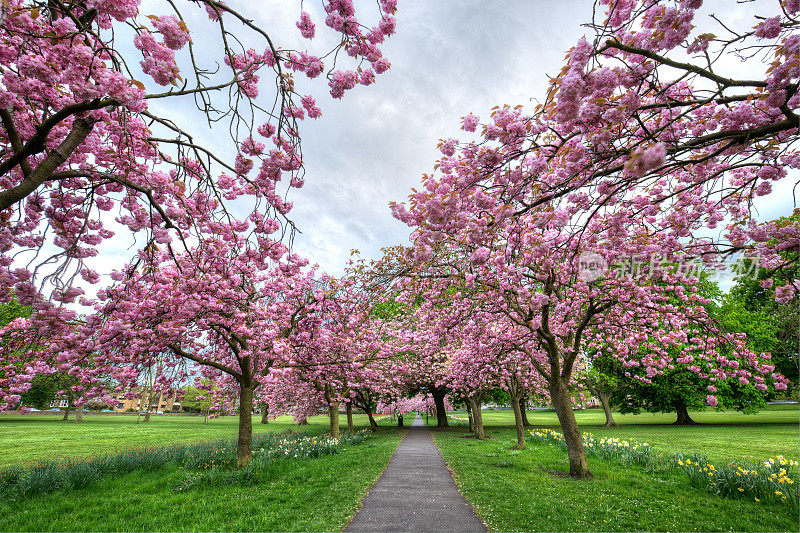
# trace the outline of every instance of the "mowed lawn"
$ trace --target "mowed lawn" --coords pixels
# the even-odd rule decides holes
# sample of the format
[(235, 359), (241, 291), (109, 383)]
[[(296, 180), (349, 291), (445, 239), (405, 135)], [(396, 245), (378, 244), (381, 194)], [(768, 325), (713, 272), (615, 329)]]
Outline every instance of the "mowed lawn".
[[(581, 430), (600, 436), (608, 436), (648, 443), (660, 451), (698, 452), (713, 460), (722, 460), (730, 458), (744, 458), (762, 460), (781, 454), (788, 459), (798, 460), (800, 455), (799, 411), (797, 405), (770, 406), (756, 414), (748, 415), (733, 411), (709, 411), (690, 412), (691, 417), (700, 425), (690, 426), (674, 426), (674, 413), (627, 415), (614, 414), (614, 419), (622, 426), (618, 428), (604, 428), (605, 417), (601, 409), (590, 409), (574, 412)], [(508, 410), (482, 412), (484, 425), (488, 428), (495, 427), (511, 427), (514, 423), (513, 411)], [(542, 410), (528, 410), (528, 419), (533, 426), (558, 428), (559, 424), (555, 412)], [(454, 412), (454, 416), (466, 418), (466, 412)]]
[[(61, 414), (49, 415), (0, 415), (0, 466), (51, 459), (83, 457), (97, 453), (120, 451), (141, 446), (155, 446), (179, 442), (184, 443), (214, 440), (236, 436), (238, 431), (238, 417), (228, 416), (212, 419), (206, 424), (201, 416), (154, 415), (149, 423), (137, 422), (137, 417), (129, 415), (84, 415), (82, 423), (74, 423), (72, 414), (69, 421), (61, 421)], [(324, 416), (309, 417), (309, 426), (299, 426), (288, 416), (282, 416), (266, 425), (260, 424), (260, 416), (253, 416), (253, 432), (280, 431), (288, 428), (300, 429), (309, 434), (319, 434), (328, 430), (328, 418)], [(366, 415), (354, 415), (354, 423), (357, 429), (369, 426)], [(343, 414), (340, 418), (341, 429), (347, 429), (346, 419)], [(384, 419), (378, 423), (385, 426), (391, 423), (390, 419)]]
[[(797, 514), (784, 505), (741, 498), (721, 497), (691, 486), (686, 475), (680, 470), (649, 471), (641, 467), (623, 465), (592, 457), (588, 458), (594, 480), (578, 481), (558, 475), (569, 470), (566, 452), (559, 447), (529, 443), (526, 450), (511, 450), (516, 441), (512, 411), (482, 411), (488, 439), (480, 442), (467, 436), (467, 427), (454, 427), (448, 430), (435, 430), (434, 438), (465, 496), (492, 531), (632, 531), (797, 531), (800, 526)], [(601, 410), (576, 411), (576, 416), (583, 431), (648, 443), (662, 451), (698, 452), (715, 461), (731, 458), (764, 459), (778, 455), (797, 460), (799, 443), (797, 406), (773, 406), (754, 415), (718, 411), (691, 412), (692, 417), (700, 426), (674, 426), (675, 414), (614, 415), (621, 428), (602, 428), (605, 419)], [(558, 422), (553, 411), (530, 410), (528, 419), (534, 426), (557, 428)], [(454, 416), (465, 419), (466, 413), (455, 412)]]
[(588, 481), (577, 481), (559, 474), (569, 470), (566, 452), (559, 447), (529, 443), (526, 450), (514, 450), (510, 447), (516, 443), (515, 430), (505, 428), (489, 428), (486, 442), (465, 437), (464, 432), (454, 429), (434, 432), (434, 437), (463, 494), (493, 531), (798, 531), (798, 516), (785, 506), (774, 503), (760, 503), (750, 499), (722, 497), (691, 486), (683, 473), (675, 470), (650, 472), (640, 467), (622, 465), (591, 457), (587, 460), (595, 479)]
[[(384, 419), (379, 429), (363, 443), (345, 446), (339, 453), (312, 458), (274, 460), (253, 480), (243, 484), (205, 485), (185, 491), (175, 491), (188, 474), (171, 463), (153, 471), (140, 470), (95, 481), (82, 490), (62, 489), (52, 493), (0, 502), (0, 531), (336, 531), (344, 527), (358, 508), (367, 490), (383, 471), (405, 432), (389, 427), (391, 419)], [(47, 458), (79, 457), (139, 446), (233, 438), (237, 432), (237, 417), (224, 417), (204, 424), (202, 418), (170, 416), (154, 417), (151, 423), (136, 425), (136, 417), (87, 415), (83, 424), (64, 422), (53, 416), (0, 416), (0, 441), (4, 450), (4, 463), (21, 463)], [(267, 425), (254, 424), (255, 431), (279, 431), (291, 428), (314, 436), (329, 430), (327, 417), (311, 417), (308, 425), (298, 427), (287, 416)], [(355, 419), (359, 429), (367, 426), (367, 417), (358, 415)], [(343, 430), (347, 420), (342, 416)]]

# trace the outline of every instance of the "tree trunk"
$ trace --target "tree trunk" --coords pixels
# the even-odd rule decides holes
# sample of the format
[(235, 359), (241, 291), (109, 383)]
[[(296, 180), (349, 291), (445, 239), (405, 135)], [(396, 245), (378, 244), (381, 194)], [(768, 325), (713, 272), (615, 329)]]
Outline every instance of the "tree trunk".
[(472, 411), (469, 400), (465, 398), (465, 405), (468, 416), (468, 419), (469, 431), (473, 433), (474, 427)]
[(147, 398), (147, 406), (145, 414), (145, 417), (143, 421), (144, 423), (150, 422), (150, 419), (152, 408), (154, 397), (154, 392), (152, 388), (150, 388)]
[(523, 398), (520, 399), (520, 406), (523, 424), (523, 426), (528, 427), (532, 426), (532, 425), (529, 421), (527, 416), (526, 407), (527, 399), (523, 397)]
[(577, 479), (588, 479), (592, 478), (588, 465), (581, 435), (572, 408), (569, 395), (564, 383), (559, 375), (554, 375), (549, 387), (552, 402), (559, 420), (567, 448), (570, 467), (570, 476)]
[(346, 406), (346, 410), (348, 429), (349, 433), (354, 431), (353, 416), (353, 409), (352, 402), (348, 401), (345, 405)]
[(482, 419), (481, 404), (482, 402), (480, 397), (475, 397), (470, 399), (472, 406), (474, 426), (473, 431), (474, 435), (477, 439), (484, 440), (485, 438), (484, 425), (483, 427)]
[(69, 415), (71, 411), (74, 407), (74, 400), (73, 396), (72, 391), (71, 389), (68, 389), (68, 404), (63, 417), (61, 421), (67, 421)]
[(74, 422), (78, 423), (82, 423), (83, 421), (82, 417), (83, 413), (83, 406), (81, 406), (76, 409), (75, 413), (76, 417)]
[(298, 420), (298, 425), (302, 426), (304, 425), (308, 425), (308, 422), (306, 417), (303, 417), (299, 422)]
[(269, 407), (267, 403), (263, 401), (260, 405), (261, 415), (261, 424), (269, 424), (269, 418), (268, 420), (269, 412)]
[(374, 418), (373, 415), (372, 411), (370, 407), (366, 407), (362, 410), (367, 414), (369, 421), (369, 423), (372, 428), (376, 428), (378, 427), (377, 423)]
[(334, 438), (339, 438), (340, 434), (339, 429), (339, 403), (337, 402), (330, 401), (329, 404), (330, 431), (331, 436)]
[(620, 427), (614, 420), (610, 404), (610, 399), (611, 395), (609, 394), (598, 393), (597, 395), (599, 398), (605, 414), (606, 421), (603, 427)]
[(512, 397), (511, 401), (514, 412), (517, 437), (517, 445), (514, 447), (518, 449), (523, 449), (526, 447), (523, 423), (522, 412), (520, 404), (520, 397)]
[(242, 467), (249, 463), (252, 457), (252, 420), (253, 398), (253, 387), (240, 386), (239, 405), (239, 429), (237, 445), (237, 466)]
[(696, 422), (690, 418), (686, 405), (681, 401), (676, 402), (675, 406), (677, 414), (677, 421), (673, 424), (680, 425), (696, 425)]
[(434, 393), (434, 399), (436, 411), (437, 421), (437, 427), (440, 428), (447, 427), (449, 426), (445, 409), (444, 400), (445, 393), (438, 394)]

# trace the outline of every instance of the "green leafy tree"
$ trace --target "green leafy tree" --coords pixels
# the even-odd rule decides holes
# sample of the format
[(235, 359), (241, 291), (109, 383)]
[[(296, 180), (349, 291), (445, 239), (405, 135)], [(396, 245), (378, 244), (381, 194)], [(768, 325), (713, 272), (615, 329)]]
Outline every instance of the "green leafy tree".
[[(798, 250), (788, 250), (782, 254), (787, 262), (784, 268), (777, 269), (756, 268), (750, 261), (743, 264), (743, 271), (755, 274), (739, 277), (730, 291), (723, 299), (717, 314), (718, 320), (729, 331), (746, 333), (749, 347), (754, 351), (771, 353), (773, 362), (780, 373), (791, 381), (790, 387), (784, 394), (789, 398), (798, 399), (800, 374), (798, 351), (800, 344), (800, 312), (800, 297), (797, 293), (790, 301), (783, 303), (776, 302), (771, 285), (784, 285), (786, 281), (800, 279), (800, 268), (798, 268)], [(772, 283), (766, 282), (767, 279), (773, 279)]]
[[(707, 406), (706, 401), (710, 384), (708, 380), (679, 365), (643, 382), (632, 369), (612, 365), (600, 369), (600, 373), (609, 384), (615, 379), (616, 388), (611, 398), (611, 404), (619, 407), (620, 413), (637, 413), (643, 410), (650, 412), (674, 412), (678, 415), (675, 424), (695, 424), (689, 415), (689, 410), (704, 410)], [(698, 291), (710, 301), (706, 307), (712, 319), (718, 321), (726, 331), (733, 333), (746, 333), (749, 339), (753, 335), (750, 348), (754, 349), (753, 342), (771, 343), (774, 331), (763, 316), (753, 314), (745, 327), (744, 322), (738, 324), (727, 313), (725, 305), (730, 298), (724, 295), (717, 284), (702, 273)], [(742, 384), (737, 379), (717, 380), (712, 384), (717, 402), (716, 409), (733, 409), (753, 414), (766, 405), (766, 393), (760, 390), (752, 383)], [(679, 356), (680, 346), (669, 349), (674, 357)], [(680, 305), (677, 300), (671, 303)]]

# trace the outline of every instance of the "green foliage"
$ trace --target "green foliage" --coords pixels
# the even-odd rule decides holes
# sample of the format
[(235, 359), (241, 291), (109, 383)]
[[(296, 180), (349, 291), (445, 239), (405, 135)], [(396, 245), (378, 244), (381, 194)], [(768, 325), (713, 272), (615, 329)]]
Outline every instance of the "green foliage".
[[(212, 403), (212, 399), (208, 395), (207, 391), (203, 391), (189, 385), (185, 390), (184, 396), (181, 404), (184, 411), (191, 412), (195, 412), (208, 411)], [(204, 395), (206, 396), (202, 401), (196, 398), (200, 395)]]
[(55, 382), (44, 375), (36, 375), (31, 382), (31, 388), (22, 394), (21, 403), (42, 410), (49, 408), (57, 390), (60, 390)]
[[(709, 381), (678, 365), (673, 369), (665, 369), (663, 373), (652, 377), (648, 383), (635, 379), (633, 370), (615, 363), (609, 355), (601, 355), (587, 377), (613, 393), (611, 401), (623, 413), (682, 411), (687, 409), (700, 410), (706, 409)], [(768, 351), (776, 332), (767, 311), (750, 312), (741, 307), (738, 318), (730, 302), (735, 300), (729, 295), (724, 295), (717, 284), (709, 279), (708, 275), (701, 274), (697, 293), (709, 300), (705, 307), (711, 318), (731, 333), (745, 333), (748, 337), (750, 348), (756, 351)], [(715, 409), (734, 409), (751, 415), (765, 406), (768, 394), (759, 390), (751, 383), (743, 386), (735, 377), (713, 383), (717, 390), (714, 394), (719, 402)], [(682, 347), (676, 346), (668, 348), (674, 357), (680, 356)], [(680, 300), (674, 297), (669, 303), (680, 305)], [(730, 350), (723, 346), (720, 350)]]
[[(622, 385), (612, 398), (612, 403), (619, 407), (620, 413), (638, 413), (643, 410), (650, 412), (674, 412), (681, 405), (686, 409), (698, 411), (705, 409), (709, 383), (707, 379), (701, 378), (694, 372), (681, 368), (675, 368), (653, 377), (650, 383), (644, 383), (633, 379), (621, 380)], [(738, 381), (730, 380), (713, 382), (717, 389), (716, 395), (719, 403), (716, 409), (734, 409), (749, 414), (753, 414), (766, 405), (765, 395), (751, 384), (741, 385)]]
[(26, 318), (30, 316), (32, 311), (30, 307), (24, 306), (18, 303), (16, 299), (12, 299), (9, 303), (0, 303), (0, 327), (4, 327), (16, 318)]
[(22, 405), (29, 405), (37, 409), (43, 410), (49, 408), (51, 403), (55, 397), (56, 392), (63, 390), (67, 390), (71, 386), (78, 383), (78, 379), (63, 372), (59, 372), (54, 374), (39, 374), (35, 376), (31, 383), (31, 388), (20, 396)]
[[(769, 352), (778, 371), (793, 383), (787, 397), (798, 398), (798, 381), (800, 377), (798, 354), (800, 343), (800, 296), (796, 295), (791, 301), (783, 304), (777, 303), (774, 298), (774, 290), (762, 287), (761, 282), (772, 277), (774, 285), (782, 285), (788, 281), (800, 278), (800, 271), (797, 251), (787, 251), (783, 254), (786, 259), (788, 266), (776, 272), (761, 268), (757, 269), (754, 276), (741, 276), (727, 295), (723, 298), (716, 317), (727, 331), (746, 333), (749, 347), (756, 352)], [(745, 261), (745, 271), (753, 271), (753, 265)]]
[(390, 300), (378, 301), (373, 304), (372, 311), (372, 315), (380, 319), (388, 321), (396, 319), (409, 313), (407, 306), (392, 299)]

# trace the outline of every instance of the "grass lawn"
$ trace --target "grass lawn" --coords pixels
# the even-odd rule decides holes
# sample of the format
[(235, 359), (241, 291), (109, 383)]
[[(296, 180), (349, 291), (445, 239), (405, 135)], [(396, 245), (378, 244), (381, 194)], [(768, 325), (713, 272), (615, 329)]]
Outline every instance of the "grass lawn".
[[(674, 426), (675, 415), (671, 413), (657, 414), (621, 415), (615, 412), (614, 419), (623, 427), (617, 428), (602, 428), (605, 419), (601, 409), (593, 409), (574, 412), (581, 430), (590, 432), (598, 436), (610, 436), (650, 443), (654, 449), (665, 451), (697, 452), (704, 454), (711, 460), (721, 460), (729, 458), (751, 458), (763, 460), (780, 454), (787, 458), (796, 460), (800, 458), (800, 435), (798, 431), (798, 406), (794, 405), (772, 406), (754, 415), (747, 415), (734, 411), (712, 411), (690, 412), (691, 417), (701, 425), (693, 426)], [(495, 427), (511, 427), (514, 423), (513, 411), (482, 411), (484, 425), (488, 428)], [(530, 410), (527, 415), (533, 426), (558, 427), (558, 422), (554, 411)], [(466, 418), (466, 412), (455, 412), (455, 416)]]
[[(185, 475), (177, 466), (170, 465), (151, 472), (138, 471), (117, 477), (97, 481), (85, 489), (60, 491), (24, 499), (10, 504), (0, 501), (0, 531), (135, 531), (139, 530), (232, 531), (329, 531), (341, 529), (355, 512), (368, 488), (383, 471), (404, 432), (382, 427), (363, 444), (347, 446), (338, 454), (306, 459), (282, 459), (271, 463), (251, 485), (204, 486), (183, 492), (172, 492)], [(77, 447), (68, 455), (85, 455), (113, 442), (120, 448), (134, 444), (160, 444), (185, 440), (208, 440), (235, 435), (236, 429), (235, 418), (231, 417), (213, 421), (206, 426), (201, 420), (189, 418), (156, 418), (147, 429), (139, 427), (122, 417), (88, 417), (85, 424), (62, 424), (53, 420), (19, 417), (3, 419), (9, 429), (32, 428), (49, 455), (40, 450), (39, 456), (64, 455), (65, 444), (53, 436), (69, 426), (69, 440)], [(325, 417), (316, 417), (301, 429), (310, 434), (322, 433), (327, 429)], [(6, 445), (24, 432), (7, 430), (2, 435)], [(287, 420), (265, 426), (271, 430), (282, 429), (292, 424)], [(26, 459), (26, 453), (16, 453), (16, 461)]]
[[(238, 435), (238, 419), (235, 415), (211, 419), (207, 425), (200, 416), (153, 415), (149, 423), (136, 424), (137, 416), (123, 415), (84, 415), (81, 425), (71, 421), (63, 422), (60, 415), (29, 415), (0, 415), (0, 449), (4, 450), (0, 457), (0, 466), (53, 458), (82, 457), (101, 452), (119, 451), (143, 445), (159, 445), (177, 442), (184, 443), (213, 440)], [(309, 434), (318, 434), (328, 430), (328, 418), (324, 416), (310, 417), (308, 426), (297, 426), (289, 416), (282, 416), (266, 425), (260, 424), (260, 416), (254, 416), (253, 423), (254, 432), (279, 431), (289, 428), (302, 429)], [(354, 424), (357, 429), (369, 426), (366, 415), (354, 414)], [(343, 414), (340, 418), (341, 429), (346, 429), (346, 418)], [(390, 418), (378, 422), (382, 426), (392, 425)]]
[(465, 429), (461, 428), (434, 432), (435, 441), (455, 475), (463, 494), (493, 531), (723, 531), (798, 531), (798, 518), (781, 505), (759, 503), (748, 500), (715, 496), (689, 486), (686, 475), (675, 471), (651, 473), (637, 467), (623, 466), (589, 457), (589, 464), (595, 480), (580, 482), (548, 473), (569, 471), (566, 453), (558, 447), (529, 444), (526, 450), (509, 450), (516, 441), (514, 429), (489, 427), (487, 442), (464, 437)]

